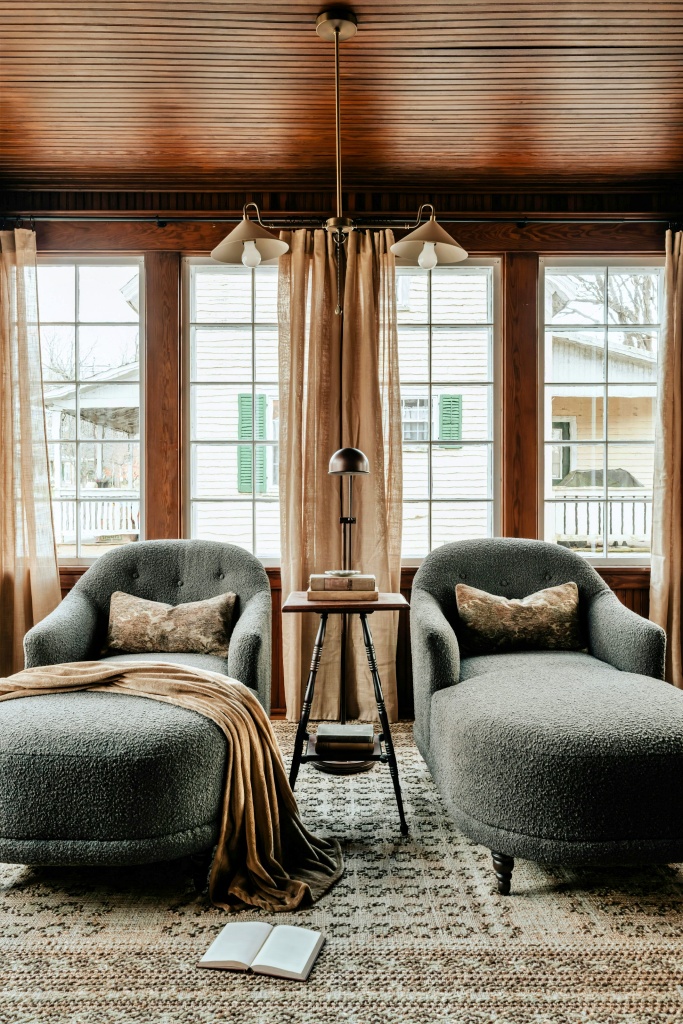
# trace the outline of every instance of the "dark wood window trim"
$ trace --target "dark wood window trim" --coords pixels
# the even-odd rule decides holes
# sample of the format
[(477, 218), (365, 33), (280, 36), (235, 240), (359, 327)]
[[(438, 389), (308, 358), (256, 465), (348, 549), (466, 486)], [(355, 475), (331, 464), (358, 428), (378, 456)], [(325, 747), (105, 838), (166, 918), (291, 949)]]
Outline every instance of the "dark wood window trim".
[[(538, 496), (536, 486), (538, 463), (538, 319), (537, 315), (538, 261), (540, 255), (662, 255), (663, 226), (650, 224), (532, 224), (525, 226), (491, 223), (458, 225), (458, 239), (473, 256), (501, 256), (503, 260), (502, 480), (502, 531), (505, 536), (538, 537)], [(145, 253), (146, 282), (146, 455), (146, 536), (150, 539), (182, 537), (183, 489), (181, 397), (182, 389), (180, 267), (182, 255), (209, 252), (225, 233), (225, 224), (201, 223), (169, 223), (164, 229), (148, 223), (46, 222), (38, 223), (38, 247), (40, 252)], [(649, 568), (617, 566), (597, 569), (626, 605), (643, 616), (648, 614)], [(273, 717), (284, 716), (284, 697), (280, 614), (282, 596), (279, 568), (267, 568), (273, 601)], [(403, 717), (412, 714), (412, 686), (407, 612), (401, 613), (398, 645), (399, 705)], [(87, 567), (66, 564), (61, 567), (62, 592), (68, 592)], [(408, 597), (416, 568), (404, 567), (401, 588)]]

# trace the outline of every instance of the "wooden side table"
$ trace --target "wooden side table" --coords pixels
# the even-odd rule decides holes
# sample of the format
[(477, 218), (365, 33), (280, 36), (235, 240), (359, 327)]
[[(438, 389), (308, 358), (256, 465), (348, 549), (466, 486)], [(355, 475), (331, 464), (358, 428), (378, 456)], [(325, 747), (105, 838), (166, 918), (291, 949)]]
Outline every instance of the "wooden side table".
[(305, 762), (326, 760), (315, 753), (315, 736), (310, 737), (307, 728), (314, 696), (316, 679), (322, 653), (328, 616), (332, 614), (359, 614), (368, 661), (373, 683), (381, 729), (381, 733), (375, 735), (375, 746), (372, 755), (363, 755), (363, 759), (377, 761), (388, 764), (397, 803), (401, 833), (405, 836), (408, 832), (403, 806), (397, 763), (386, 710), (373, 641), (367, 617), (374, 612), (402, 610), (409, 607), (408, 603), (400, 593), (380, 593), (377, 601), (309, 601), (305, 592), (291, 592), (282, 606), (282, 613), (316, 613), (320, 615), (320, 622), (314, 645), (309, 675), (298, 726), (290, 774), (290, 786), (294, 789), (300, 765)]

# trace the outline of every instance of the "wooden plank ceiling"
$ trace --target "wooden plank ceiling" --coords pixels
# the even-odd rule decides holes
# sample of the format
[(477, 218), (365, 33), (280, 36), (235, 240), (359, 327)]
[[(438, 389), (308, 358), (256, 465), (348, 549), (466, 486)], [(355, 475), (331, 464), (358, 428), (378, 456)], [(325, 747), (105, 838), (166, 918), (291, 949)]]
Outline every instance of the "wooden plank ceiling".
[[(674, 182), (680, 173), (683, 154), (683, 0), (555, 0), (551, 4), (532, 0), (461, 0), (453, 2), (358, 0), (358, 36), (342, 45), (343, 144), (345, 185), (355, 189), (499, 187), (540, 184), (599, 186)], [(253, 189), (281, 190), (332, 187), (334, 167), (333, 47), (317, 38), (313, 22), (323, 3), (300, 0), (59, 0), (0, 0), (2, 27), (0, 181), (6, 188)]]

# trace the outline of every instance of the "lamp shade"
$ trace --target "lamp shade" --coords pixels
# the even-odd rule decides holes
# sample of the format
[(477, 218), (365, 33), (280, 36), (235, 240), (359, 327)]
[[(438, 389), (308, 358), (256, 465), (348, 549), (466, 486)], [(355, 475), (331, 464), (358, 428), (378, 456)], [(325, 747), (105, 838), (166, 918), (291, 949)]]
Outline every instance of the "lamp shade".
[(368, 459), (363, 452), (356, 448), (347, 447), (341, 449), (334, 453), (330, 460), (328, 473), (331, 475), (354, 475), (369, 474), (370, 470)]
[(467, 258), (468, 254), (457, 242), (457, 241), (440, 226), (432, 215), (429, 220), (408, 234), (400, 241), (393, 244), (391, 250), (397, 258), (397, 265), (419, 266), (418, 259), (424, 248), (426, 242), (433, 245), (438, 264), (451, 264), (459, 262)]
[(253, 242), (261, 258), (260, 265), (275, 264), (280, 257), (289, 250), (288, 244), (278, 239), (270, 232), (256, 221), (250, 220), (245, 213), (243, 219), (214, 249), (211, 253), (212, 258), (221, 263), (241, 266), (246, 242)]

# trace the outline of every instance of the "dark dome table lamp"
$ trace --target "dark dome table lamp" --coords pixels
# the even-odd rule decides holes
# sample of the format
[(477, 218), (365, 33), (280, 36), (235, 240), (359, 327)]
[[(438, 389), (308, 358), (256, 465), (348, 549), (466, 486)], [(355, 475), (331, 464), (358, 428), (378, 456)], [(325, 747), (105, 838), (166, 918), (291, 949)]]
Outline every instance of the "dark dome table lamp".
[(353, 478), (357, 475), (367, 475), (370, 471), (368, 459), (363, 452), (356, 448), (348, 447), (340, 449), (331, 456), (328, 471), (330, 475), (344, 476), (348, 478), (346, 516), (344, 512), (344, 491), (343, 482), (340, 489), (340, 522), (342, 529), (342, 569), (348, 570), (353, 568), (352, 563), (352, 539), (351, 528), (356, 522), (353, 513)]

